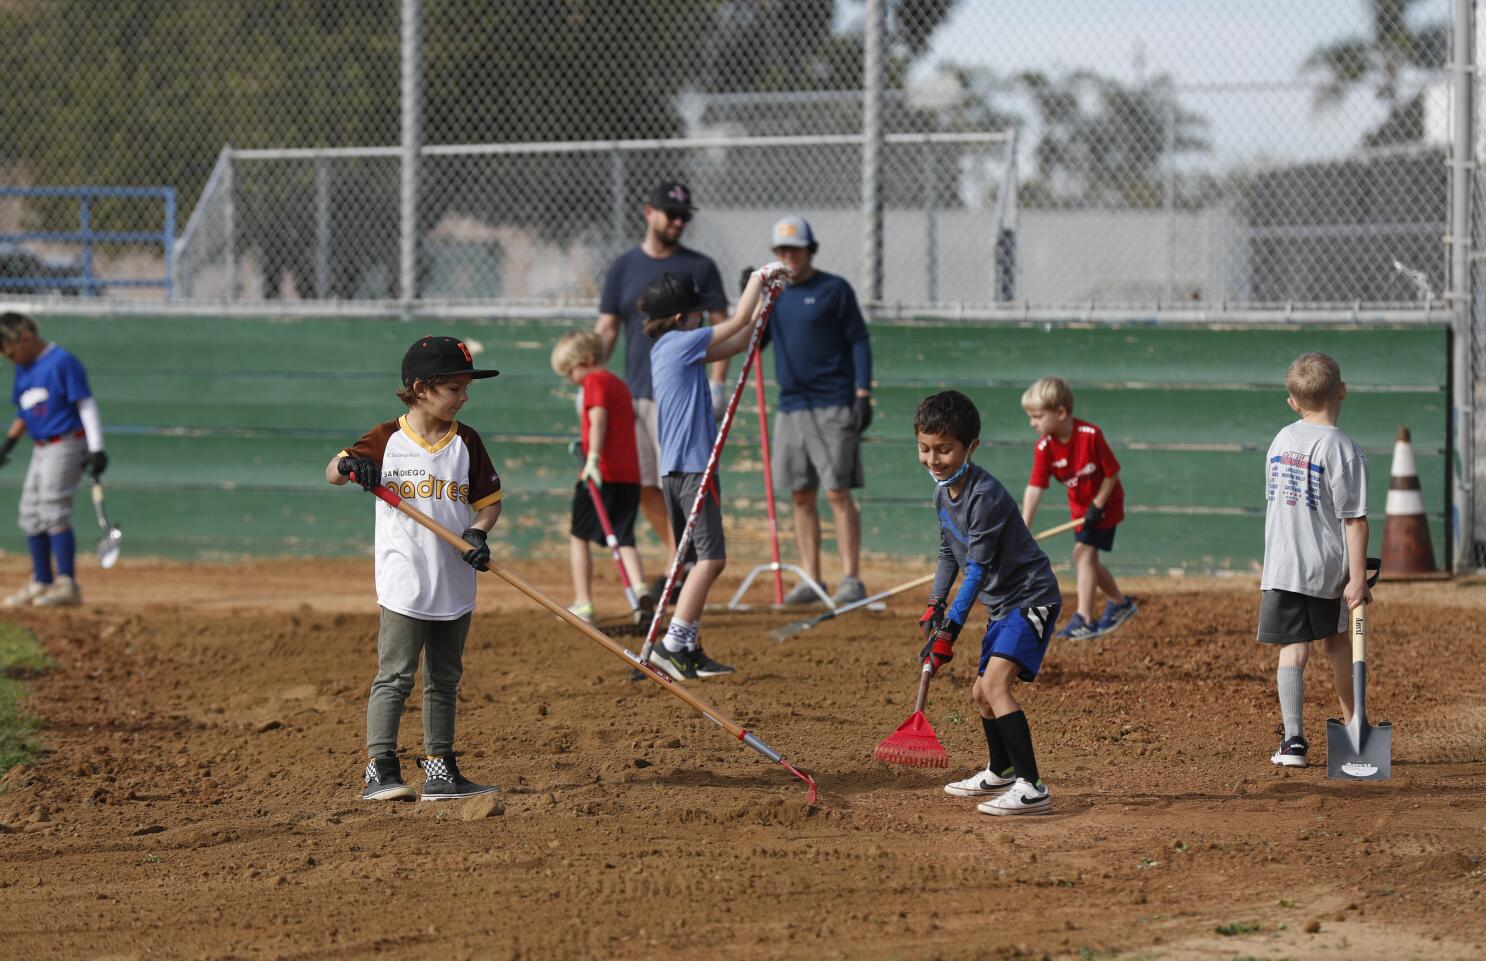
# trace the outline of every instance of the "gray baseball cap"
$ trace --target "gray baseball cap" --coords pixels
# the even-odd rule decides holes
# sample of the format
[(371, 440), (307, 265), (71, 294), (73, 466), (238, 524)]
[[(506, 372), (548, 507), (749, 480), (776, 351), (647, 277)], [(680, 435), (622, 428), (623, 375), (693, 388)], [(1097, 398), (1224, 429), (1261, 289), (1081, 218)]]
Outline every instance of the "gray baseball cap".
[(816, 240), (810, 224), (801, 217), (792, 215), (779, 220), (773, 227), (771, 248), (782, 247), (795, 247), (808, 248), (816, 245)]

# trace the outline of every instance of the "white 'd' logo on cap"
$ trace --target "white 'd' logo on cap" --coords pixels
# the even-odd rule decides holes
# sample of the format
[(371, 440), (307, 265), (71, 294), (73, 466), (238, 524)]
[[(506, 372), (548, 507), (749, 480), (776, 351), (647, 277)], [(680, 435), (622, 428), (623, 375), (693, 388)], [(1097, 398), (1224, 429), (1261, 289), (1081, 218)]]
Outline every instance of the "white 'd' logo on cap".
[(676, 185), (669, 191), (668, 196), (680, 203), (684, 204), (688, 202), (688, 194), (684, 187)]

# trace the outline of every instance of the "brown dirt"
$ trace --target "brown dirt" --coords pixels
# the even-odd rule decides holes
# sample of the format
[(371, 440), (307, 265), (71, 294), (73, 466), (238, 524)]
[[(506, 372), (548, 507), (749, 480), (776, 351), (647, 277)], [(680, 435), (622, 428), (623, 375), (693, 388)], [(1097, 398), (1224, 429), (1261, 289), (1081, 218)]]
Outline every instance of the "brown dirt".
[[(467, 773), (506, 786), (495, 803), (365, 804), (358, 799), (366, 689), (374, 668), (375, 613), (369, 563), (293, 561), (198, 567), (127, 560), (111, 572), (86, 571), (87, 607), (6, 615), (34, 628), (58, 666), (31, 683), (45, 754), (5, 775), (0, 800), (0, 958), (839, 958), (862, 959), (1160, 958), (1468, 959), (1486, 955), (1480, 923), (1486, 886), (1486, 709), (1473, 624), (1485, 593), (1472, 583), (1383, 586), (1372, 612), (1374, 716), (1395, 722), (1394, 779), (1369, 785), (1328, 782), (1323, 766), (1280, 771), (1266, 760), (1276, 741), (1272, 654), (1251, 641), (1256, 600), (1251, 581), (1140, 581), (1141, 613), (1117, 633), (1082, 645), (1058, 644), (1039, 682), (1021, 690), (1056, 806), (1052, 817), (994, 820), (939, 789), (980, 762), (984, 746), (969, 697), (973, 640), (934, 688), (929, 714), (951, 754), (951, 772), (886, 769), (870, 761), (871, 748), (908, 714), (914, 685), (913, 603), (838, 619), (781, 645), (768, 632), (796, 615), (764, 611), (707, 615), (708, 650), (742, 668), (741, 676), (700, 682), (698, 691), (818, 777), (822, 800), (811, 812), (797, 783), (649, 684), (629, 685), (619, 662), (503, 586), (487, 583), (468, 651), (459, 730)], [(1329, 685), (1318, 664), (1309, 673), (1307, 727), (1323, 761)], [(561, 566), (543, 563), (522, 572), (566, 599)], [(920, 567), (881, 564), (867, 572), (874, 587), (913, 577)], [(405, 764), (421, 745), (416, 692), (403, 729)]]

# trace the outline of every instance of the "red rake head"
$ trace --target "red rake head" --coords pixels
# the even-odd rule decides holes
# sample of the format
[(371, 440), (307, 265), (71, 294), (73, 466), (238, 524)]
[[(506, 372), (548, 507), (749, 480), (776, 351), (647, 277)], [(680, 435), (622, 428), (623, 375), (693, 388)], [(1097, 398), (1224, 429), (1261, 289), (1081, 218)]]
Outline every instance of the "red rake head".
[(927, 767), (940, 768), (947, 767), (947, 754), (922, 711), (913, 714), (890, 736), (878, 744), (873, 755), (875, 760), (891, 764), (914, 767)]

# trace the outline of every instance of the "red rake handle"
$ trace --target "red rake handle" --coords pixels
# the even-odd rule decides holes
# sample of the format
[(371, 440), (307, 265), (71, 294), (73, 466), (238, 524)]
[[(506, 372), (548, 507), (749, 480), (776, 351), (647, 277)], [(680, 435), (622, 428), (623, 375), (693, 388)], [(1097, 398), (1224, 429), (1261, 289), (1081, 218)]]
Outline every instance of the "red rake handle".
[[(756, 735), (740, 726), (657, 668), (648, 664), (607, 636), (579, 618), (562, 605), (515, 574), (490, 560), (488, 570), (632, 667), (636, 667), (651, 680), (773, 763), (779, 764), (807, 783), (807, 802), (813, 805), (816, 797), (816, 785), (812, 778), (784, 761), (781, 754)], [(371, 491), (377, 498), (430, 531), (461, 554), (471, 548), (467, 542), (416, 508), (406, 503), (396, 492), (385, 486), (378, 486)]]

